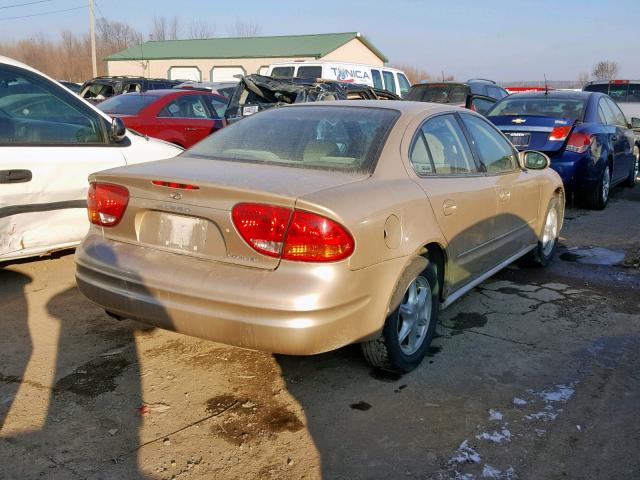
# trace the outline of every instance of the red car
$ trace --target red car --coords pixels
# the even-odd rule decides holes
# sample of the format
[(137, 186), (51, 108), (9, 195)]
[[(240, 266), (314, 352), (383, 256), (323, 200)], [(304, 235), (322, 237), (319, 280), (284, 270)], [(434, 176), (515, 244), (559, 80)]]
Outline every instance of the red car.
[(128, 128), (148, 136), (158, 138), (175, 144), (184, 148), (188, 148), (225, 125), (224, 114), (228, 100), (224, 97), (207, 91), (171, 89), (129, 93), (112, 97), (99, 104), (98, 108), (110, 115), (120, 117)]

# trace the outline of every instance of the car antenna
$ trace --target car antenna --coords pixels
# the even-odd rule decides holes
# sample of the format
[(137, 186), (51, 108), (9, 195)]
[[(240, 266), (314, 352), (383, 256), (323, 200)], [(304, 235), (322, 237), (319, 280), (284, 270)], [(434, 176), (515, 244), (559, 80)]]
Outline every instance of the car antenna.
[(442, 75), (442, 79), (443, 83), (445, 81), (445, 77), (444, 70), (441, 71)]
[(545, 96), (548, 95), (549, 92), (547, 79), (546, 77), (546, 73), (543, 73), (545, 84)]

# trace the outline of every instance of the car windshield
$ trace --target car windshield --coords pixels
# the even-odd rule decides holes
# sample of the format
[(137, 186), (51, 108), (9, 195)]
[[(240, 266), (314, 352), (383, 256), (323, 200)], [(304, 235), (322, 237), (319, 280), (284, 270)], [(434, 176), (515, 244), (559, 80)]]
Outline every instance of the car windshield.
[(270, 164), (305, 168), (326, 169), (344, 171), (371, 171), (388, 133), (399, 116), (399, 112), (390, 109), (340, 106), (321, 106), (282, 107), (258, 113), (225, 128), (208, 137), (189, 150), (190, 154), (198, 157), (242, 162)]
[(496, 104), (494, 108), (486, 115), (490, 117), (499, 116), (535, 116), (565, 118), (577, 119), (579, 120), (583, 118), (585, 106), (585, 100), (580, 99), (560, 98), (543, 97), (527, 98), (515, 98), (507, 97)]
[(154, 95), (133, 93), (134, 94), (125, 94), (112, 97), (97, 105), (97, 107), (106, 113), (110, 114), (131, 115), (137, 115), (144, 107), (157, 100), (159, 97)]
[(594, 84), (586, 86), (583, 90), (587, 91), (598, 92), (608, 94), (612, 99), (618, 103), (635, 103), (640, 102), (640, 83), (606, 83), (602, 84)]
[(405, 99), (412, 101), (416, 101), (442, 103), (464, 103), (470, 88), (465, 85), (435, 84), (427, 84), (425, 85), (416, 85), (411, 87)]

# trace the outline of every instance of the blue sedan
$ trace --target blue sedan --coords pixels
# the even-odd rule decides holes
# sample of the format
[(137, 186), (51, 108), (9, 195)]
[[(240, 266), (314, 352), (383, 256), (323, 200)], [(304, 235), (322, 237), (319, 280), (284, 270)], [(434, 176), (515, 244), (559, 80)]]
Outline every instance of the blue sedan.
[(603, 209), (607, 204), (611, 187), (618, 184), (635, 185), (638, 173), (640, 141), (636, 139), (624, 115), (614, 101), (608, 95), (592, 92), (551, 91), (514, 94), (502, 99), (486, 115), (511, 141), (520, 150), (537, 150), (546, 153), (551, 159), (551, 166), (561, 176), (566, 190), (580, 196), (590, 208)]

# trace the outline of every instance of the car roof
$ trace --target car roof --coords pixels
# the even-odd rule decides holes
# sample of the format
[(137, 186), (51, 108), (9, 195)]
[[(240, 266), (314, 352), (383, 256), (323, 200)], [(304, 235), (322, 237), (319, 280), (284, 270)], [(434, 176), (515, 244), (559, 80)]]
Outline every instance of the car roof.
[(520, 99), (531, 98), (533, 99), (538, 98), (557, 98), (581, 100), (586, 100), (597, 92), (575, 91), (566, 91), (550, 90), (547, 92), (542, 91), (530, 92), (526, 92), (514, 93), (505, 98), (511, 99), (516, 98)]
[(400, 112), (404, 115), (414, 115), (422, 113), (432, 114), (450, 111), (462, 111), (469, 112), (469, 110), (447, 104), (443, 104), (398, 100), (334, 100), (330, 101), (290, 104), (285, 108), (297, 108), (305, 106), (326, 106), (359, 107), (395, 110)]

